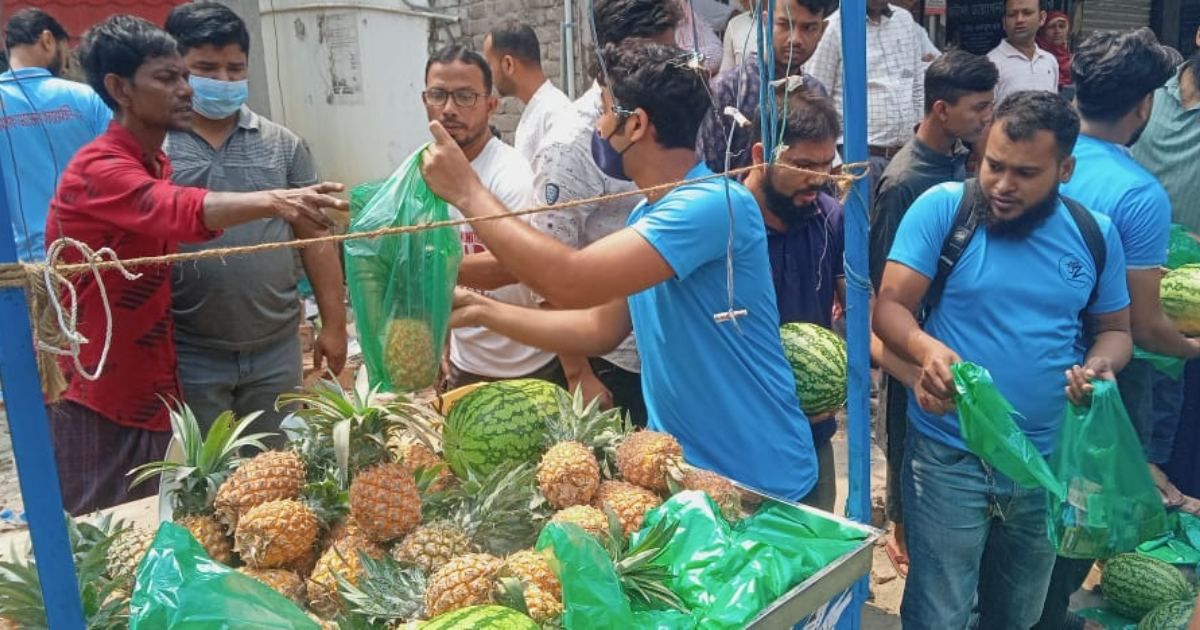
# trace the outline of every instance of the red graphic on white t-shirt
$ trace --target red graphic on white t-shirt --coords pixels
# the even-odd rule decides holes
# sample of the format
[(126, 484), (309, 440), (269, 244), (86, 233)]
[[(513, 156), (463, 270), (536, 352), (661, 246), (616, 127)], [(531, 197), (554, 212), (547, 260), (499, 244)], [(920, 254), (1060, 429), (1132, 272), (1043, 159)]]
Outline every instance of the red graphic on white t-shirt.
[(476, 233), (472, 231), (464, 231), (460, 233), (464, 256), (466, 255), (485, 253), (488, 251), (486, 246)]

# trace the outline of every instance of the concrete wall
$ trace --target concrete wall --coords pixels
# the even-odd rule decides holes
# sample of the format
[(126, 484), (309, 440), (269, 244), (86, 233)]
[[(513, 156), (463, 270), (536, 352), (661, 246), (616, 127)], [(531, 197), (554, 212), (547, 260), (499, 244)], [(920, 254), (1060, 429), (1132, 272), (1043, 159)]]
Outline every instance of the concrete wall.
[[(511, 19), (525, 22), (534, 28), (541, 44), (543, 68), (550, 80), (561, 89), (567, 91), (563, 84), (563, 59), (562, 38), (564, 15), (563, 0), (431, 0), (433, 11), (460, 15), (459, 23), (431, 23), (430, 52), (455, 42), (481, 51), (485, 35), (491, 28)], [(575, 0), (574, 5), (575, 73), (576, 97), (591, 84), (585, 73), (586, 59), (591, 47), (590, 27), (586, 21), (586, 0)], [(510, 143), (523, 106), (517, 99), (503, 99), (493, 121)]]

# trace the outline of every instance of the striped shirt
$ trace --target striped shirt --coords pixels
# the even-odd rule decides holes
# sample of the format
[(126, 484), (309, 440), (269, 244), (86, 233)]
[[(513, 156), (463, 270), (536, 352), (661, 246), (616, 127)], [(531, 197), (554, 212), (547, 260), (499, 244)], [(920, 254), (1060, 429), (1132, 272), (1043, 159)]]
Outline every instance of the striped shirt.
[(1159, 179), (1171, 199), (1173, 222), (1182, 224), (1195, 231), (1200, 231), (1200, 102), (1185, 108), (1182, 102), (1179, 83), (1182, 72), (1190, 71), (1190, 64), (1181, 67), (1179, 73), (1155, 93), (1152, 112), (1148, 125), (1132, 150), (1134, 158)]

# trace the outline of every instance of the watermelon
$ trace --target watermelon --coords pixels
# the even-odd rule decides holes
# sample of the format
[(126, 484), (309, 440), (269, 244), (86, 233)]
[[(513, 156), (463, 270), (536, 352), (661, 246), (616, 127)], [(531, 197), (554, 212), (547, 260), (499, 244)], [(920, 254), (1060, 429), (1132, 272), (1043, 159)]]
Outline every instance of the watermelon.
[(447, 461), (456, 476), (465, 477), (468, 471), (484, 476), (501, 466), (537, 462), (545, 448), (547, 420), (559, 413), (558, 394), (566, 391), (553, 383), (536, 379), (517, 379), (486, 384), (462, 397), (452, 408), (443, 428), (443, 449)]
[(1182, 600), (1161, 604), (1149, 612), (1137, 625), (1137, 630), (1186, 630), (1194, 609), (1194, 602)]
[(845, 343), (840, 337), (828, 329), (812, 323), (789, 323), (780, 327), (780, 335), (787, 358), (792, 368), (796, 384), (796, 392), (804, 412), (810, 416), (824, 415), (839, 409), (845, 404), (847, 395), (847, 357)]
[(1108, 606), (1114, 611), (1131, 619), (1140, 620), (1152, 610), (1166, 603), (1182, 600), (1190, 600), (1193, 596), (1193, 590), (1187, 580), (1177, 568), (1163, 561), (1133, 553), (1117, 554), (1105, 563), (1100, 587)]
[(480, 605), (460, 609), (443, 614), (419, 626), (420, 630), (541, 630), (539, 626), (529, 617), (513, 609), (496, 605)]
[(1200, 336), (1200, 264), (1189, 264), (1168, 272), (1163, 278), (1160, 285), (1162, 311), (1175, 322), (1181, 332), (1190, 336)]

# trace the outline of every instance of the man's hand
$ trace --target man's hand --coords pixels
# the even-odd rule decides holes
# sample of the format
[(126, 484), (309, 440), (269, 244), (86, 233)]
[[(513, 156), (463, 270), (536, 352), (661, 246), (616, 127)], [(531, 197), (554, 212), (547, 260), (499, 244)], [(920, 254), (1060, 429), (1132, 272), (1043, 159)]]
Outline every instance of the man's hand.
[(1076, 365), (1066, 372), (1068, 383), (1065, 389), (1068, 399), (1073, 403), (1079, 406), (1089, 405), (1094, 388), (1090, 381), (1096, 379), (1115, 380), (1115, 374), (1107, 358), (1101, 357), (1093, 357), (1087, 361), (1084, 367)]
[(477, 327), (482, 325), (481, 320), (482, 311), (490, 299), (474, 291), (457, 286), (455, 290), (450, 324), (451, 328)]
[(950, 366), (962, 360), (954, 351), (934, 339), (930, 348), (925, 354), (925, 359), (921, 367), (921, 372), (917, 383), (918, 389), (923, 391), (928, 396), (939, 401), (952, 403), (956, 391)]
[(339, 199), (329, 194), (344, 191), (344, 185), (339, 183), (326, 182), (301, 188), (270, 191), (273, 207), (277, 216), (291, 223), (300, 225), (304, 229), (328, 229), (335, 224), (323, 210), (327, 208), (343, 212), (348, 211), (349, 205), (347, 201)]
[(426, 183), (432, 192), (457, 208), (465, 212), (466, 201), (482, 184), (466, 157), (461, 148), (438, 121), (433, 121), (428, 125), (434, 141), (426, 148), (422, 157), (421, 171)]
[(613, 396), (611, 392), (599, 379), (591, 369), (587, 369), (576, 375), (567, 377), (568, 391), (574, 393), (578, 388), (582, 388), (583, 401), (589, 403), (599, 397), (601, 409), (610, 409), (613, 405)]
[(340, 375), (345, 366), (348, 352), (348, 339), (345, 327), (341, 326), (323, 326), (314, 344), (313, 355), (313, 364), (315, 369), (320, 370), (323, 364), (327, 362), (329, 371), (335, 378)]

